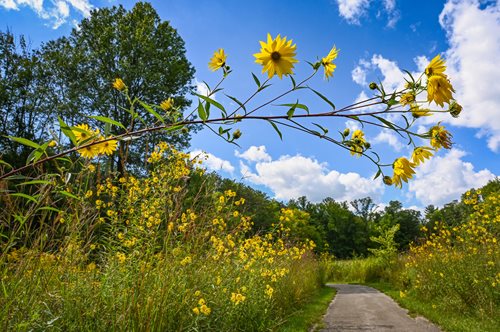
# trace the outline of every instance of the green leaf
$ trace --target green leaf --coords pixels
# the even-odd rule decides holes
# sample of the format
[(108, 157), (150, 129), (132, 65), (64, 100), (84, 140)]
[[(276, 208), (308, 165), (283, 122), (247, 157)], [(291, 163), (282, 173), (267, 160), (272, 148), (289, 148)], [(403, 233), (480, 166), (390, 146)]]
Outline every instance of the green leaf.
[(14, 194), (10, 194), (10, 196), (21, 197), (31, 201), (35, 203), (36, 204), (38, 204), (38, 200), (34, 197), (33, 196), (22, 193), (12, 193)]
[(259, 89), (260, 91), (261, 84), (259, 80), (256, 75), (252, 73), (252, 76), (255, 82)]
[(124, 125), (119, 122), (112, 119), (108, 117), (102, 116), (89, 116), (89, 117), (97, 120), (102, 122), (117, 126), (121, 128), (126, 129)]
[(390, 128), (396, 131), (397, 131), (393, 124), (389, 121), (383, 118), (378, 116), (373, 115), (371, 115), (375, 118), (386, 125)]
[(45, 211), (51, 211), (59, 213), (63, 211), (60, 210), (49, 206), (43, 206), (45, 207), (41, 207), (37, 209), (37, 211), (41, 210), (43, 211), (47, 210)]
[(288, 110), (287, 115), (287, 116), (289, 120), (292, 119), (295, 111), (295, 107), (292, 107)]
[(316, 123), (311, 123), (322, 130), (324, 135), (326, 135), (328, 133), (328, 129), (327, 129), (320, 125)]
[(35, 163), (45, 154), (46, 156), (46, 152), (45, 152), (48, 146), (48, 142), (38, 148), (32, 151), (27, 158), (26, 163), (26, 165), (30, 163), (30, 162)]
[(37, 149), (42, 147), (38, 144), (28, 139), (18, 137), (10, 136), (6, 136), (10, 139), (14, 141), (22, 144), (33, 148), (36, 149)]
[(167, 128), (165, 129), (170, 132), (170, 131), (174, 131), (182, 129), (185, 125), (175, 125), (171, 126)]
[(2, 160), (0, 160), (0, 164), (4, 165), (10, 168), (11, 169), (13, 169), (13, 166), (6, 162)]
[(268, 87), (272, 85), (270, 84), (266, 84), (266, 85), (259, 87), (258, 91), (260, 91), (258, 92), (262, 91)]
[(243, 103), (241, 102), (236, 98), (232, 96), (225, 94), (226, 96), (235, 102), (246, 112), (246, 109)]
[(26, 185), (43, 184), (52, 184), (52, 182), (47, 180), (31, 180), (33, 181), (29, 181), (18, 184), (17, 186)]
[(80, 200), (80, 198), (76, 196), (75, 195), (70, 193), (66, 191), (59, 191), (59, 193), (65, 196), (78, 200)]
[(333, 110), (335, 110), (335, 106), (329, 99), (319, 92), (309, 87), (309, 89), (322, 99), (326, 102), (331, 106)]
[(164, 123), (165, 121), (165, 119), (159, 114), (149, 105), (141, 101), (139, 101), (140, 105), (148, 112), (156, 117), (160, 122)]
[(291, 80), (293, 88), (294, 90), (296, 87), (296, 82), (291, 74), (290, 76), (289, 74), (289, 77)]
[(269, 120), (267, 120), (273, 127), (278, 134), (281, 140), (283, 140), (282, 135), (282, 134), (275, 123), (273, 121)]
[(292, 104), (291, 103), (285, 104), (280, 104), (276, 106), (283, 106), (297, 108), (305, 110), (307, 113), (308, 115), (309, 113), (309, 109), (306, 105), (298, 103), (298, 100), (296, 103)]
[(58, 117), (58, 119), (61, 131), (65, 134), (64, 135), (68, 137), (73, 144), (74, 145), (75, 145), (76, 147), (77, 143), (76, 137), (70, 127), (63, 121), (61, 117)]
[(198, 110), (198, 114), (200, 118), (204, 123), (208, 118), (207, 114), (203, 105), (201, 102), (202, 101), (199, 101)]
[(375, 175), (373, 179), (375, 180), (376, 179), (381, 175), (382, 171), (379, 169)]
[(219, 103), (211, 98), (208, 97), (200, 94), (195, 93), (195, 95), (202, 99), (206, 102), (210, 104), (211, 104), (219, 109), (225, 113), (226, 112), (224, 107)]

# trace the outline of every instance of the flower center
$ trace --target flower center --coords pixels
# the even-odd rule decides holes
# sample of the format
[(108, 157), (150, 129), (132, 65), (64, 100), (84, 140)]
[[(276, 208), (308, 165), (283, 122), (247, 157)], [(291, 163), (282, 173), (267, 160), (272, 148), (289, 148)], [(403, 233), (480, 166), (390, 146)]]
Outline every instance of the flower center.
[(271, 52), (271, 56), (272, 60), (277, 61), (279, 60), (281, 56), (279, 52), (275, 51), (272, 54)]

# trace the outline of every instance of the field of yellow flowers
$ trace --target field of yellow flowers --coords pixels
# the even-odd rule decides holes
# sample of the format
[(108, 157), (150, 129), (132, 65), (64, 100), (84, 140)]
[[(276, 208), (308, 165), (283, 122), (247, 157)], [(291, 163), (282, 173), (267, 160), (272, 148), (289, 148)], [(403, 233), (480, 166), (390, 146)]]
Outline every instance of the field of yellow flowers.
[(258, 331), (274, 329), (315, 293), (322, 283), (319, 263), (312, 256), (313, 242), (295, 243), (288, 240), (289, 225), (294, 219), (294, 212), (284, 208), (272, 231), (261, 234), (250, 233), (252, 220), (245, 215), (245, 200), (232, 191), (217, 192), (201, 183), (195, 186), (188, 183), (202, 178), (201, 162), (161, 142), (147, 159), (151, 171), (147, 177), (129, 176), (99, 180), (99, 170), (88, 160), (77, 184), (69, 188), (62, 179), (53, 179), (43, 184), (36, 197), (58, 208), (38, 210), (30, 204), (23, 206), (13, 196), (6, 204), (8, 209), (18, 209), (11, 216), (10, 225), (17, 225), (6, 232), (10, 237), (5, 243), (0, 256), (1, 293), (0, 300), (0, 324), (5, 330), (124, 331), (146, 330), (163, 331), (191, 330), (196, 331)]

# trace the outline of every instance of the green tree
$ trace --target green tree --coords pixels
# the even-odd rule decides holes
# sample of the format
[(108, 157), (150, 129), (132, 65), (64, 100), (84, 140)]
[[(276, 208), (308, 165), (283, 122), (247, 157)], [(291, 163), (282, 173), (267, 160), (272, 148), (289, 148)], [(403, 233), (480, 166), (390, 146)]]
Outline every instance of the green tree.
[(410, 243), (416, 241), (421, 234), (420, 227), (422, 221), (420, 212), (410, 209), (403, 209), (401, 202), (397, 201), (390, 201), (388, 206), (384, 209), (384, 213), (380, 219), (379, 224), (380, 232), (382, 233), (386, 230), (393, 227), (395, 225), (399, 225), (399, 230), (395, 233), (394, 238), (399, 250), (406, 250), (409, 246)]
[[(90, 121), (87, 116), (94, 115), (106, 116), (127, 126), (129, 131), (135, 130), (152, 125), (158, 121), (152, 114), (139, 107), (134, 110), (139, 113), (140, 118), (133, 119), (131, 114), (122, 108), (128, 104), (123, 95), (112, 89), (112, 83), (117, 77), (122, 78), (128, 87), (130, 99), (139, 98), (145, 103), (158, 105), (164, 100), (170, 97), (174, 99), (174, 105), (182, 109), (191, 103), (184, 96), (192, 90), (191, 82), (195, 71), (185, 56), (184, 42), (169, 22), (163, 21), (149, 3), (138, 2), (130, 11), (125, 10), (122, 5), (92, 11), (90, 17), (83, 20), (78, 27), (72, 30), (71, 35), (49, 42), (42, 47), (42, 59), (47, 68), (50, 79), (51, 94), (46, 97), (54, 102), (54, 112), (62, 116), (71, 126), (82, 122), (89, 123), (94, 127), (99, 123)], [(187, 131), (178, 131), (174, 134), (162, 133), (150, 134), (145, 138), (146, 142), (139, 144), (130, 144), (130, 141), (121, 141), (118, 154), (112, 160), (111, 169), (122, 171), (125, 159), (137, 166), (141, 156), (160, 140), (166, 140), (180, 148), (188, 147), (190, 135)], [(109, 130), (109, 134), (122, 134), (125, 130), (114, 126)]]

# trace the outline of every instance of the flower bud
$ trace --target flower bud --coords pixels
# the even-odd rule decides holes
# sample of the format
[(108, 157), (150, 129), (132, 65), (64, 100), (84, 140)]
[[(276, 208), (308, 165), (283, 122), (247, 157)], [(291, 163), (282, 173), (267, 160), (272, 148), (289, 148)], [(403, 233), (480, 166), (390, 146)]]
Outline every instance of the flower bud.
[(461, 105), (454, 101), (453, 101), (450, 106), (449, 109), (450, 114), (455, 118), (458, 118), (463, 109)]
[(350, 132), (350, 130), (351, 129), (348, 128), (344, 129), (343, 134), (344, 138), (345, 137), (349, 136)]
[(368, 142), (364, 142), (363, 144), (364, 144), (365, 149), (369, 149), (371, 146), (372, 145)]
[(383, 179), (383, 183), (389, 186), (392, 185), (393, 182), (391, 177), (389, 176), (384, 176)]
[(372, 90), (374, 90), (378, 89), (378, 85), (374, 82), (372, 82), (369, 84), (369, 88)]
[(240, 130), (238, 128), (237, 130), (233, 132), (233, 139), (235, 140), (241, 137), (242, 134)]

